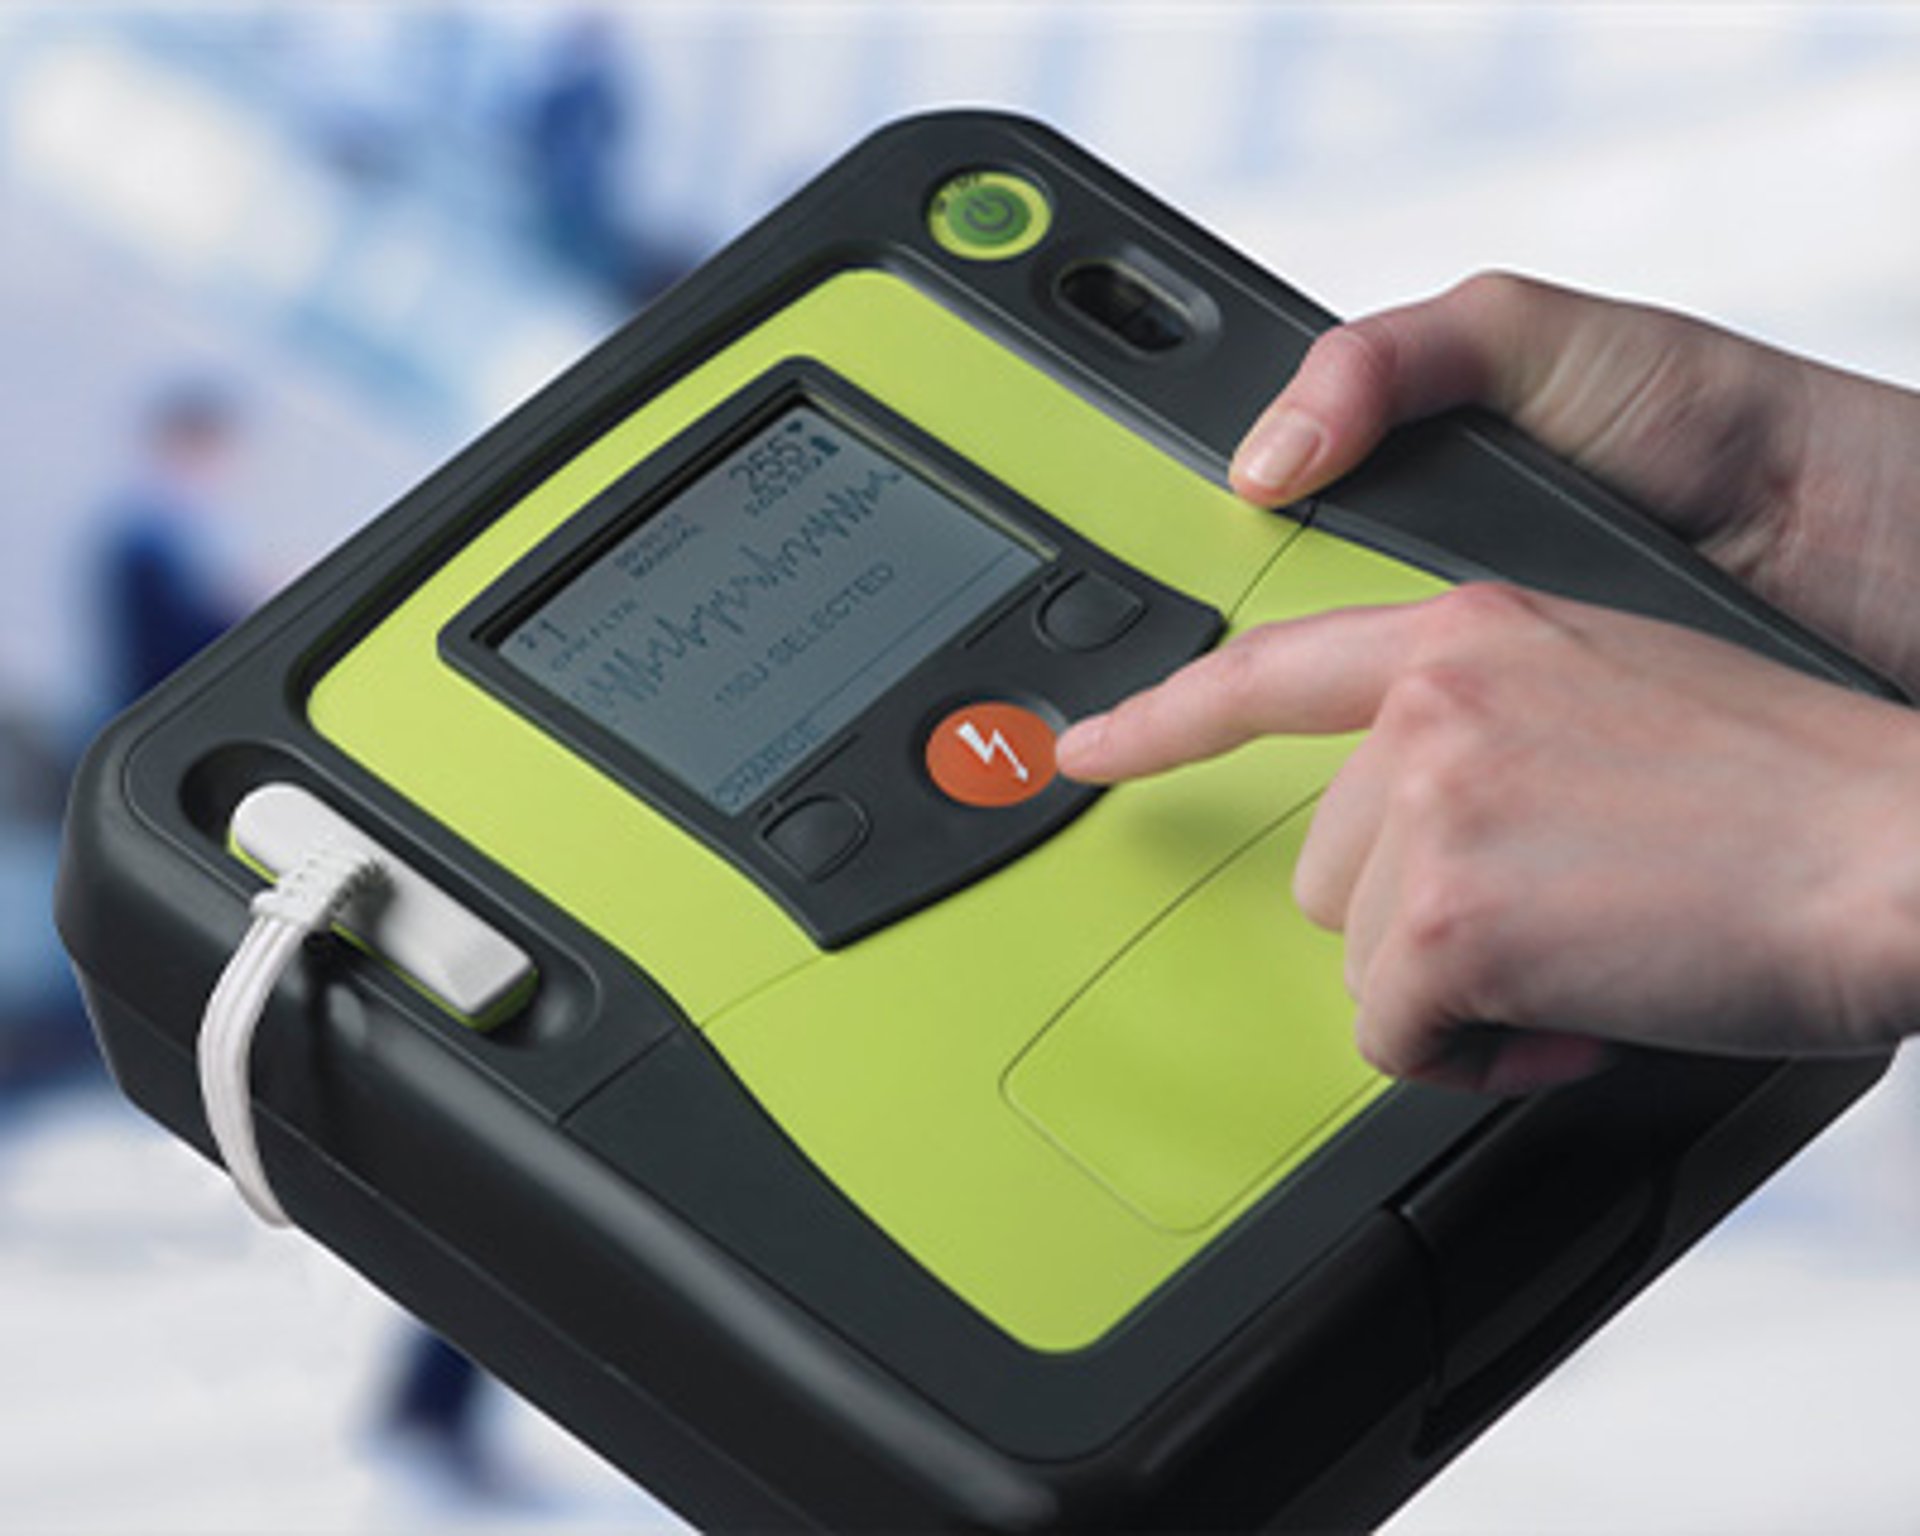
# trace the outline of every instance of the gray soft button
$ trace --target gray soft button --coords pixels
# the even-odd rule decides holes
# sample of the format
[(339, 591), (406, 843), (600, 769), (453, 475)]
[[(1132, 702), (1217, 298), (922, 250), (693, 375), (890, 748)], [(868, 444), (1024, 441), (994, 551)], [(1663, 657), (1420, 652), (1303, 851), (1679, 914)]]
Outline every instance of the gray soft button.
[(866, 834), (868, 822), (865, 813), (856, 802), (836, 794), (808, 799), (780, 816), (762, 834), (764, 841), (804, 877), (817, 880), (833, 872), (859, 847)]
[(1118, 639), (1138, 618), (1146, 606), (1141, 597), (1107, 578), (1094, 574), (1083, 574), (1049, 598), (1041, 609), (1037, 620), (1043, 636), (1063, 649), (1083, 651), (1098, 649)]

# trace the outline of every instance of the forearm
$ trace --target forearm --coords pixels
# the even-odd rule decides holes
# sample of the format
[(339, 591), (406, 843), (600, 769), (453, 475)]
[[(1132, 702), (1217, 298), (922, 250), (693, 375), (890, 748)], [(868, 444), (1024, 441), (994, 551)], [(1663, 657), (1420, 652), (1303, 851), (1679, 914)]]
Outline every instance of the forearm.
[(1796, 936), (1802, 958), (1798, 972), (1830, 990), (1824, 998), (1816, 992), (1805, 1004), (1830, 1020), (1835, 1048), (1880, 1049), (1920, 1030), (1920, 713), (1888, 705), (1873, 708), (1873, 728), (1835, 750), (1852, 756), (1862, 765), (1856, 778), (1832, 805), (1802, 809), (1836, 851), (1829, 880), (1808, 894)]

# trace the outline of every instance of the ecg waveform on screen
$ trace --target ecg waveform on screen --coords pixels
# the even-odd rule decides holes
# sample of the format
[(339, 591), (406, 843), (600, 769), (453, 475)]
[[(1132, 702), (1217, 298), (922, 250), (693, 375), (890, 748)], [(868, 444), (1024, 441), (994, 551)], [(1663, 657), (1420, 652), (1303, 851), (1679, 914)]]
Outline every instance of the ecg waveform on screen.
[(763, 596), (806, 578), (810, 568), (840, 546), (857, 540), (890, 487), (907, 478), (900, 469), (884, 467), (871, 470), (863, 483), (833, 491), (770, 551), (745, 541), (737, 546), (743, 558), (737, 568), (721, 577), (683, 619), (652, 613), (638, 637), (625, 640), (575, 685), (577, 700), (603, 713), (625, 701), (646, 703), (659, 694), (676, 661), (716, 643), (721, 633), (735, 639), (749, 634), (744, 620)]

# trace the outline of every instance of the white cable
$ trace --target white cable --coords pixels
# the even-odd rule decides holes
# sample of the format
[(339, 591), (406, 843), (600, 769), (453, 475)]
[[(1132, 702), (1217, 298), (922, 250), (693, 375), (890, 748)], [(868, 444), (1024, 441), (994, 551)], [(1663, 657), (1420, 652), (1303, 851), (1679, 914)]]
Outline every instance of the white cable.
[(310, 936), (326, 930), (349, 900), (385, 879), (379, 859), (329, 840), (314, 847), (275, 884), (259, 892), (250, 904), (254, 920), (219, 978), (203, 1016), (196, 1054), (206, 1119), (218, 1151), (245, 1203), (268, 1225), (285, 1226), (289, 1222), (267, 1179), (259, 1152), (251, 1104), (251, 1051), (253, 1038), (271, 994)]

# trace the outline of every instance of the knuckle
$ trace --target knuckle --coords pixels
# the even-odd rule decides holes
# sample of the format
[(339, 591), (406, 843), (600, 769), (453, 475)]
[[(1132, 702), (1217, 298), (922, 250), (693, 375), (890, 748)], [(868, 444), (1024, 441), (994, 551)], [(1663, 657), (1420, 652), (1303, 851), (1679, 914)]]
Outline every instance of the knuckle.
[(1498, 680), (1477, 667), (1453, 663), (1429, 663), (1409, 671), (1394, 682), (1376, 715), (1375, 731), (1391, 743), (1394, 797), (1414, 808), (1438, 809), (1472, 786), (1479, 776), (1500, 758), (1502, 734)]
[(1533, 310), (1548, 291), (1547, 285), (1505, 269), (1483, 269), (1468, 276), (1453, 287), (1445, 297), (1464, 311), (1483, 320), (1504, 326), (1522, 321)]
[(1396, 1079), (1411, 1076), (1421, 1064), (1422, 1054), (1416, 1042), (1407, 1038), (1403, 1032), (1373, 1018), (1363, 1009), (1356, 1022), (1355, 1045), (1362, 1059), (1377, 1072)]
[(1367, 317), (1333, 327), (1320, 335), (1311, 346), (1309, 356), (1314, 373), (1342, 392), (1357, 392), (1370, 396), (1391, 397), (1399, 366), (1399, 349), (1392, 326), (1379, 317)]
[(1399, 915), (1400, 937), (1410, 955), (1426, 966), (1445, 961), (1450, 972), (1456, 969), (1472, 955), (1474, 935), (1485, 925), (1485, 905), (1469, 880), (1457, 870), (1429, 866), (1409, 874), (1403, 891)]
[(1339, 908), (1334, 897), (1330, 880), (1324, 877), (1319, 869), (1303, 860), (1296, 864), (1291, 879), (1291, 891), (1296, 907), (1307, 920), (1316, 926), (1329, 931), (1341, 931), (1345, 915)]
[[(1346, 905), (1357, 871), (1358, 850), (1337, 831), (1329, 831), (1334, 824), (1324, 796), (1314, 806), (1303, 843), (1291, 873), (1290, 884), (1295, 906), (1310, 923), (1329, 932), (1345, 933), (1349, 925)], [(1342, 950), (1349, 964), (1353, 962), (1357, 947), (1350, 933)]]
[(1428, 753), (1402, 770), (1389, 790), (1390, 813), (1403, 825), (1437, 842), (1448, 841), (1448, 828), (1469, 821), (1466, 808), (1474, 795), (1477, 777), (1470, 754), (1453, 749), (1442, 753)]
[(1504, 582), (1467, 583), (1425, 601), (1418, 610), (1402, 682), (1432, 672), (1427, 684), (1452, 691), (1461, 705), (1484, 696), (1493, 676), (1539, 646), (1560, 628), (1539, 596)]
[(1526, 660), (1563, 632), (1534, 595), (1502, 583), (1463, 586), (1431, 602), (1404, 668), (1390, 683), (1375, 715), (1375, 730), (1393, 739), (1398, 791), (1413, 805), (1432, 812), (1483, 797), (1482, 784), (1515, 754), (1516, 729), (1525, 726), (1529, 679), (1537, 669)]
[(1501, 926), (1496, 900), (1457, 870), (1435, 871), (1409, 881), (1397, 919), (1396, 943), (1405, 963), (1422, 975), (1429, 990), (1478, 1009), (1496, 1006), (1505, 993), (1496, 938)]
[(1427, 661), (1411, 667), (1391, 684), (1376, 715), (1378, 727), (1415, 739), (1427, 739), (1456, 730), (1463, 722), (1478, 716), (1484, 706), (1488, 682), (1473, 665), (1452, 661)]
[(1385, 793), (1388, 816), (1417, 836), (1424, 847), (1450, 856), (1470, 847), (1477, 838), (1512, 814), (1514, 795), (1524, 788), (1525, 744), (1515, 741), (1515, 731), (1499, 692), (1499, 680), (1473, 668), (1434, 664), (1398, 681), (1377, 718), (1375, 732), (1390, 743), (1392, 771)]
[(1390, 1042), (1379, 1029), (1367, 1026), (1364, 1022), (1356, 1029), (1355, 1041), (1358, 1052), (1364, 1061), (1377, 1072), (1390, 1076), (1396, 1076), (1397, 1057)]
[(1440, 643), (1477, 643), (1493, 636), (1503, 636), (1541, 626), (1545, 621), (1543, 608), (1536, 597), (1518, 586), (1501, 581), (1479, 581), (1460, 584), (1427, 603), (1428, 627)]

